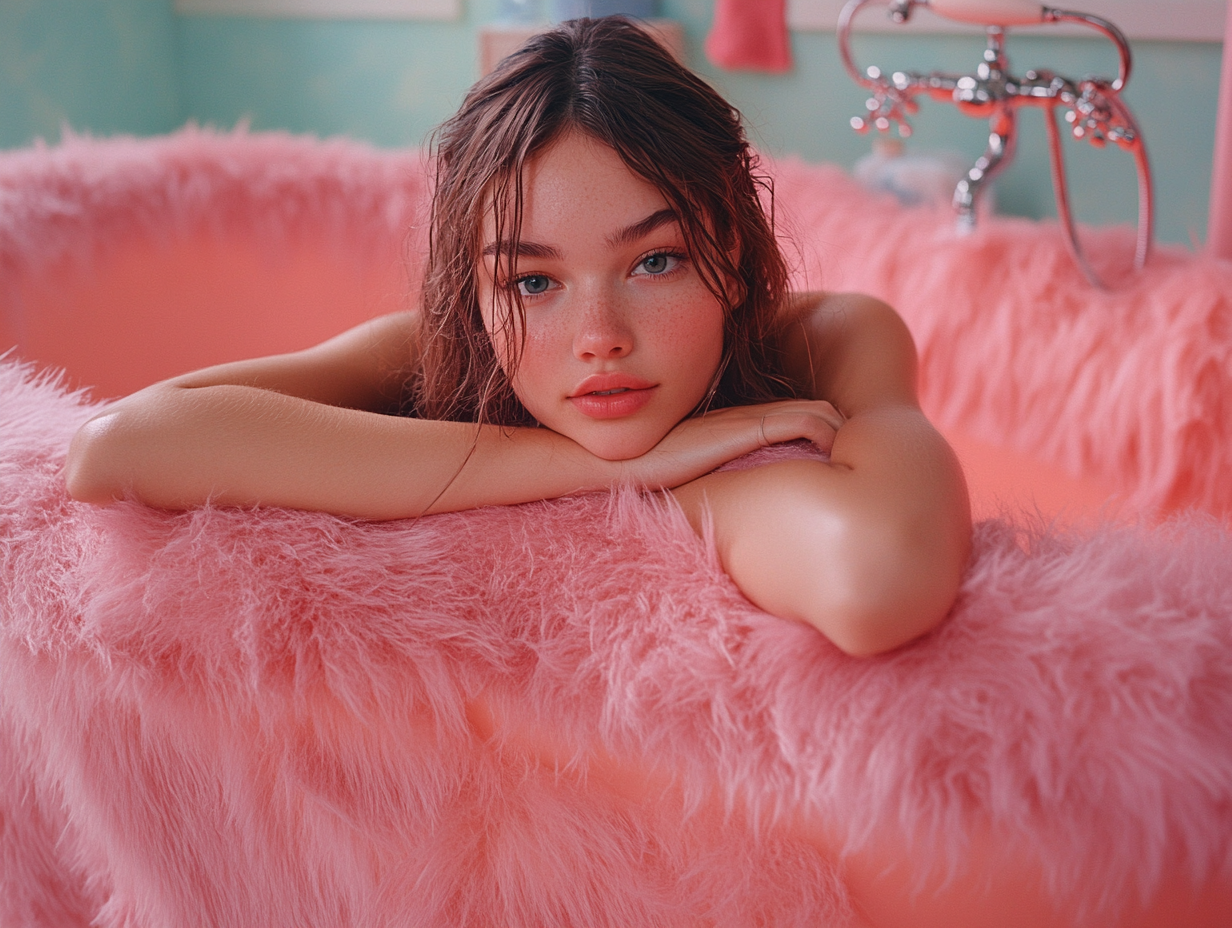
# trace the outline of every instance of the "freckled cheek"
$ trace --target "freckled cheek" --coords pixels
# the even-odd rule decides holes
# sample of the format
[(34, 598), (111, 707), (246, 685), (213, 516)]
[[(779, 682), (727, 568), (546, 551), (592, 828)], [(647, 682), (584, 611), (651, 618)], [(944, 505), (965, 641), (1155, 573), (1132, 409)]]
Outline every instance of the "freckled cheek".
[[(558, 361), (551, 356), (550, 338), (552, 333), (543, 326), (535, 326), (533, 319), (529, 319), (525, 343), (520, 345), (520, 330), (515, 320), (509, 325), (503, 325), (499, 314), (502, 310), (492, 304), (492, 286), (490, 280), (480, 278), (478, 290), (485, 327), (498, 363), (507, 375), (516, 357), (516, 369), (510, 381), (515, 393), (526, 408), (537, 417), (545, 411), (545, 403), (550, 399), (555, 387), (551, 380), (552, 373), (560, 368)], [(514, 309), (510, 306), (507, 311), (513, 313)]]
[(680, 370), (695, 379), (705, 381), (707, 387), (721, 359), (723, 347), (723, 311), (707, 291), (705, 296), (669, 303), (647, 318), (642, 337), (670, 354), (673, 362), (680, 365)]
[(569, 344), (563, 339), (560, 328), (536, 324), (528, 319), (528, 329), (512, 384), (523, 404), (533, 411), (543, 403), (550, 401), (563, 387), (558, 381), (563, 367), (571, 356)]

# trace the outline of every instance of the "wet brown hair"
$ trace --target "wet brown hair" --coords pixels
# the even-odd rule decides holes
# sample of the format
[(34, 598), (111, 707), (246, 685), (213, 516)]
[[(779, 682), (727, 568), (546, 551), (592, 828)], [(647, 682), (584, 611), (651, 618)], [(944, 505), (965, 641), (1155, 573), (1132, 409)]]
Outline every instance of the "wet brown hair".
[[(724, 353), (716, 381), (702, 406), (717, 407), (762, 402), (794, 395), (783, 375), (777, 349), (780, 309), (787, 294), (787, 270), (759, 195), (773, 196), (767, 179), (756, 175), (757, 158), (748, 145), (738, 112), (638, 26), (623, 17), (569, 21), (536, 36), (470, 89), (459, 111), (436, 131), (434, 140), (436, 172), (428, 259), (422, 291), (423, 356), (409, 387), (416, 416), (523, 426), (535, 423), (515, 395), (484, 328), (478, 290), (485, 211), (492, 211), (497, 242), (516, 256), (520, 233), (524, 169), (531, 159), (569, 131), (580, 131), (613, 148), (632, 173), (656, 186), (678, 218), (693, 265), (725, 311)], [(510, 336), (524, 331), (521, 300), (516, 293), (501, 323)], [(506, 360), (514, 371), (518, 357)]]

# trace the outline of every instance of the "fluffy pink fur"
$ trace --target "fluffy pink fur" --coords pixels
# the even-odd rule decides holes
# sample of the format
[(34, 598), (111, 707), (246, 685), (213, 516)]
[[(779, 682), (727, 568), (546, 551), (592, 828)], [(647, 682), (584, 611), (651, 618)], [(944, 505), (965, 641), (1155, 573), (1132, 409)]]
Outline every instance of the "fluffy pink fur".
[(358, 250), (402, 245), (404, 237), (422, 232), (429, 167), (419, 151), (386, 152), (348, 139), (318, 140), (273, 132), (251, 134), (241, 127), (228, 134), (188, 127), (170, 136), (141, 139), (121, 136), (102, 140), (67, 132), (61, 144), (0, 152), (0, 280), (28, 275), (61, 261), (89, 261), (115, 241), (133, 234), (160, 239), (202, 228), (224, 233), (237, 228), (256, 229), (265, 241), (285, 239), (304, 226), (329, 230), (339, 242)]
[[(166, 514), (123, 505), (102, 512), (66, 501), (59, 476), (65, 442), (90, 405), (8, 364), (0, 381), (0, 924), (727, 924), (843, 923), (853, 906), (871, 911), (869, 871), (911, 884), (952, 875), (963, 903), (1022, 866), (1047, 888), (1044, 911), (1003, 903), (983, 919), (943, 909), (933, 922), (908, 894), (898, 924), (979, 925), (1108, 924), (1117, 908), (1155, 898), (1159, 924), (1178, 924), (1166, 892), (1216, 887), (1203, 925), (1232, 920), (1232, 544), (1225, 530), (1194, 516), (1158, 530), (1105, 529), (1072, 537), (990, 521), (977, 529), (977, 556), (952, 621), (926, 641), (876, 662), (848, 661), (811, 631), (761, 615), (740, 597), (678, 515), (652, 498), (599, 496), (381, 526), (281, 511)], [(1125, 290), (1100, 295), (1082, 283), (1051, 226), (997, 218), (971, 239), (954, 239), (948, 215), (911, 211), (868, 195), (834, 167), (774, 164), (779, 222), (798, 253), (798, 281), (877, 292), (904, 311), (922, 349), (925, 403), (940, 422), (1118, 484), (1144, 509), (1192, 506), (1232, 515), (1229, 266), (1171, 249)], [(104, 263), (118, 241), (248, 233), (264, 246), (322, 230), (356, 254), (407, 252), (413, 268), (421, 255), (427, 169), (417, 153), (382, 153), (352, 142), (191, 130), (154, 140), (69, 138), (60, 146), (0, 154), (0, 337), (22, 343), (22, 283)], [(1105, 270), (1129, 253), (1128, 234), (1111, 230), (1090, 249)]]
[[(375, 525), (297, 511), (205, 509), (175, 515), (125, 503), (101, 509), (67, 500), (59, 473), (68, 437), (92, 407), (11, 363), (0, 369), (0, 925), (224, 925), (844, 925), (850, 904), (836, 847), (876, 849), (888, 866), (915, 844), (919, 872), (971, 867), (969, 842), (991, 834), (1008, 859), (1033, 862), (1064, 914), (1053, 923), (1109, 924), (1120, 907), (1151, 899), (1168, 873), (1198, 887), (1232, 883), (1232, 538), (1212, 519), (1070, 537), (988, 521), (977, 528), (975, 558), (951, 620), (925, 640), (879, 660), (849, 660), (810, 629), (762, 614), (741, 597), (678, 512), (654, 497), (599, 495)], [(978, 878), (1007, 865), (994, 855), (974, 861)]]
[(956, 428), (997, 445), (1028, 451), (1075, 474), (1092, 474), (1108, 480), (1143, 510), (1172, 510), (1194, 506), (1232, 518), (1232, 275), (1232, 263), (1170, 247), (1159, 248), (1143, 274), (1129, 275), (1134, 231), (1128, 228), (1083, 230), (1091, 262), (1115, 288), (1104, 292), (1090, 287), (1069, 257), (1057, 224), (988, 216), (974, 235), (957, 236), (950, 210), (906, 209), (889, 197), (871, 195), (837, 167), (785, 161), (774, 166), (776, 202), (798, 264), (797, 281), (816, 287), (865, 291), (886, 299), (904, 315), (920, 347), (923, 399), (930, 414), (942, 427)]

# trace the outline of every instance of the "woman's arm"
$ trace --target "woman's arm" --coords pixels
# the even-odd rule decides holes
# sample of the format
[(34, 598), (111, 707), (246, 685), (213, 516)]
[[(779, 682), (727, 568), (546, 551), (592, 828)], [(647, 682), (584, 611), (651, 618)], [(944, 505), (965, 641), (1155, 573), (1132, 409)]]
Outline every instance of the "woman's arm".
[[(96, 504), (127, 497), (164, 508), (188, 508), (211, 500), (223, 505), (272, 505), (318, 510), (370, 519), (390, 519), (497, 504), (512, 504), (605, 488), (626, 479), (655, 488), (677, 486), (761, 445), (760, 421), (756, 416), (729, 411), (689, 423), (685, 442), (678, 435), (636, 462), (603, 461), (567, 438), (546, 429), (514, 429), (425, 420), (382, 414), (395, 406), (416, 348), (415, 317), (404, 313), (372, 321), (306, 351), (214, 367), (159, 383), (110, 405), (82, 427), (71, 444), (65, 475), (70, 495)], [(797, 415), (793, 437), (806, 437), (827, 444), (834, 431), (822, 418)]]
[(674, 491), (697, 527), (710, 512), (723, 565), (748, 598), (769, 612), (812, 623), (848, 653), (863, 655), (889, 650), (931, 629), (945, 616), (953, 602), (969, 554), (971, 523), (965, 483), (956, 456), (920, 411), (915, 392), (916, 353), (908, 330), (893, 310), (872, 298), (850, 295), (801, 297), (795, 305), (787, 342), (788, 372), (815, 397), (827, 397), (847, 417), (834, 439), (829, 463), (793, 460), (751, 470), (710, 475)]
[(386, 415), (396, 406), (416, 348), (415, 319), (410, 313), (379, 318), (305, 351), (213, 367), (159, 383), (110, 405), (77, 433), (70, 448), (65, 477), (70, 495), (99, 504), (124, 496), (165, 508), (186, 508), (211, 500), (224, 505), (264, 504), (328, 511), (365, 518), (386, 519), (495, 503), (514, 503), (591, 488), (604, 480), (596, 463), (573, 443), (541, 430), (504, 430)]

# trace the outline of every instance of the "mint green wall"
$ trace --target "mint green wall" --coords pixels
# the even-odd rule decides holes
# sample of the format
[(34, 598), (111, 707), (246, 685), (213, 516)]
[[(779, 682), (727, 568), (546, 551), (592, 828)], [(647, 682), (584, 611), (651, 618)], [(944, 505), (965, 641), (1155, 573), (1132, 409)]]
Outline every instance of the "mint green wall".
[[(456, 23), (294, 20), (175, 15), (170, 0), (0, 0), (0, 147), (24, 144), (36, 135), (57, 138), (61, 122), (98, 132), (162, 133), (189, 119), (225, 127), (247, 119), (254, 128), (348, 135), (386, 146), (417, 144), (454, 109), (477, 72), (475, 31), (495, 17), (497, 0), (465, 0), (465, 17)], [(712, 16), (713, 0), (662, 0), (663, 13), (685, 24), (690, 62), (743, 110), (759, 145), (776, 154), (794, 153), (850, 165), (868, 150), (869, 141), (847, 128), (847, 119), (862, 111), (863, 95), (842, 72), (831, 33), (797, 33), (792, 39), (797, 68), (785, 77), (720, 72), (708, 65), (700, 48)], [(1137, 43), (1135, 71), (1127, 97), (1142, 123), (1155, 164), (1160, 239), (1190, 243), (1204, 237), (1222, 46), (1217, 44)], [(1132, 222), (1135, 208), (1133, 162), (1117, 150), (1095, 151), (1073, 143), (1066, 146), (1079, 220)], [(1042, 115), (1024, 114), (1018, 158), (997, 184), (1001, 209), (1033, 217), (1054, 213)], [(980, 57), (980, 39), (941, 37), (914, 39), (893, 35), (861, 37), (856, 47), (860, 60), (896, 68), (969, 70)], [(1015, 71), (1044, 66), (1070, 76), (1113, 71), (1116, 57), (1103, 41), (1012, 36), (1009, 49)], [(950, 148), (974, 158), (983, 150), (986, 127), (943, 104), (925, 101), (915, 119), (914, 149)]]
[(345, 134), (387, 146), (417, 144), (459, 105), (464, 91), (476, 79), (476, 50), (473, 19), (457, 22), (281, 20), (208, 16), (180, 17), (177, 24), (182, 95), (185, 115), (203, 122), (229, 126), (244, 118), (256, 129), (279, 128), (324, 135)]
[(175, 25), (170, 0), (0, 0), (0, 148), (29, 144), (34, 138), (59, 139), (62, 123), (82, 132), (150, 134), (168, 131), (181, 121), (175, 54)]

